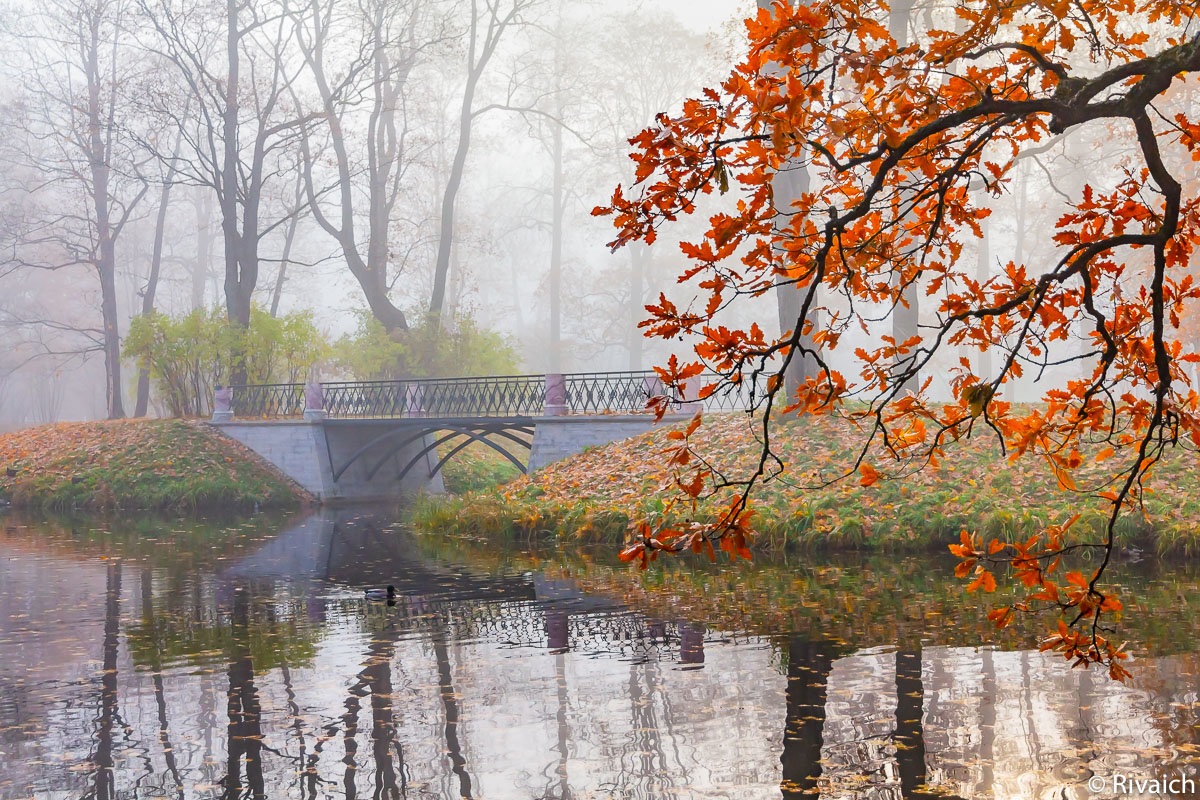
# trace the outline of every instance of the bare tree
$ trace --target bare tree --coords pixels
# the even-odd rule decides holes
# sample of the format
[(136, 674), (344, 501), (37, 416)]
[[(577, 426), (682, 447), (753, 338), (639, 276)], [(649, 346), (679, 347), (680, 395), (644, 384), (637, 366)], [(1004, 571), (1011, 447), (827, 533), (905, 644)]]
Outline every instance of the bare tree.
[(36, 193), (42, 195), (43, 217), (27, 229), (12, 253), (8, 266), (57, 270), (84, 265), (93, 269), (99, 285), (100, 345), (105, 360), (106, 406), (109, 418), (123, 417), (119, 319), (116, 285), (118, 241), (148, 187), (139, 169), (145, 157), (129, 132), (128, 103), (119, 92), (141, 66), (131, 55), (128, 5), (126, 0), (48, 0), (22, 19), (21, 31), (13, 34), (21, 44), (18, 69), (32, 133), (38, 145), (28, 153), (40, 178)]
[(538, 0), (470, 0), (471, 16), (467, 33), (466, 78), (462, 94), (457, 145), (447, 178), (442, 199), (438, 250), (435, 265), (433, 287), (429, 308), (432, 316), (439, 318), (444, 309), (455, 227), (455, 203), (465, 172), (466, 161), (470, 147), (473, 125), (477, 117), (488, 108), (476, 109), (476, 94), (483, 76), (504, 34), (511, 28), (525, 22), (525, 14), (537, 4)]
[[(225, 263), (224, 289), (228, 318), (237, 325), (248, 326), (261, 260), (260, 249), (263, 239), (304, 210), (289, 205), (271, 205), (271, 198), (288, 194), (280, 189), (295, 172), (300, 131), (313, 120), (297, 113), (291, 101), (304, 66), (294, 48), (294, 18), (288, 0), (227, 0), (220, 4), (182, 0), (138, 0), (156, 34), (147, 45), (173, 66), (179, 85), (166, 87), (157, 98), (151, 98), (152, 111), (183, 133), (185, 155), (179, 160), (180, 179), (211, 188), (216, 195), (223, 236)], [(181, 114), (180, 94), (190, 96), (195, 113)]]
[[(335, 0), (309, 0), (295, 33), (315, 84), (323, 137), (335, 169), (328, 193), (332, 199), (323, 203), (314, 168), (318, 154), (308, 134), (301, 137), (305, 188), (314, 219), (339, 245), (350, 271), (361, 286), (371, 312), (388, 332), (408, 329), (404, 313), (389, 297), (389, 233), (393, 213), (412, 162), (422, 150), (414, 141), (408, 114), (410, 76), (426, 54), (448, 39), (448, 25), (437, 4), (422, 0), (360, 0), (343, 14), (339, 13), (346, 4)], [(338, 53), (352, 52), (349, 63), (338, 63)]]
[[(161, 272), (166, 224), (172, 189), (175, 184), (178, 160), (182, 143), (182, 135), (177, 135), (172, 156), (167, 165), (162, 180), (155, 226), (151, 258), (146, 281), (140, 293), (142, 300), (141, 314), (145, 316), (154, 313), (156, 293)], [(149, 403), (150, 387), (150, 376), (148, 367), (139, 367), (134, 416), (141, 417), (146, 415)]]

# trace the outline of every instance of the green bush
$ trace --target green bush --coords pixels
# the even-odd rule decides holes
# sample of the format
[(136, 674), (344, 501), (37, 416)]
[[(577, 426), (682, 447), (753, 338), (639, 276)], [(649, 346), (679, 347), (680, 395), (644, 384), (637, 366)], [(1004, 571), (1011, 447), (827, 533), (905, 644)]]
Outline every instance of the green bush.
[(442, 317), (440, 326), (436, 317), (426, 315), (407, 330), (389, 335), (382, 325), (366, 311), (358, 313), (358, 324), (354, 332), (338, 340), (333, 347), (333, 360), (336, 367), (345, 374), (361, 379), (415, 378), (514, 374), (520, 367), (520, 360), (516, 350), (506, 336), (482, 327), (469, 315), (460, 315), (450, 318)]
[(124, 344), (124, 355), (135, 360), (139, 368), (147, 369), (163, 402), (173, 416), (207, 415), (211, 410), (211, 400), (215, 386), (229, 382), (239, 365), (244, 365), (247, 382), (253, 383), (302, 382), (315, 364), (325, 358), (329, 350), (325, 337), (315, 325), (309, 312), (297, 312), (276, 318), (257, 308), (252, 311), (249, 328), (229, 324), (223, 309), (199, 310), (177, 317), (156, 313), (134, 317)]

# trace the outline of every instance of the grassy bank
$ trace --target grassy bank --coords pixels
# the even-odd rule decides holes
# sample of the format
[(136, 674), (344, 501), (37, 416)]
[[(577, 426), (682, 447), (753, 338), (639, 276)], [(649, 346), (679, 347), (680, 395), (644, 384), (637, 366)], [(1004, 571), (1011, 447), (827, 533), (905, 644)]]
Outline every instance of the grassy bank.
[(307, 498), (302, 491), (249, 450), (200, 423), (178, 420), (134, 420), (55, 424), (0, 435), (0, 497), (16, 506), (48, 510), (154, 510), (187, 511), (209, 509), (230, 510), (297, 506)]
[[(442, 467), (441, 473), (446, 490), (455, 495), (487, 489), (517, 478), (521, 473), (515, 465), (494, 449), (480, 442), (472, 442), (459, 452)], [(464, 437), (456, 437), (439, 446), (439, 453), (447, 453), (461, 442)], [(509, 450), (521, 450), (502, 438), (499, 444)]]
[[(850, 549), (904, 551), (940, 549), (964, 527), (989, 536), (1025, 532), (1082, 513), (1075, 529), (1082, 535), (1102, 528), (1106, 502), (1088, 494), (1118, 466), (1116, 458), (1096, 466), (1085, 451), (1085, 466), (1073, 473), (1079, 492), (1065, 491), (1045, 463), (1032, 456), (1011, 463), (999, 453), (995, 439), (980, 435), (949, 447), (947, 456), (936, 468), (885, 476), (871, 487), (860, 486), (856, 476), (821, 488), (809, 488), (837, 476), (851, 461), (862, 435), (843, 422), (823, 417), (781, 422), (773, 430), (774, 447), (788, 467), (784, 479), (763, 483), (754, 498), (759, 549)], [(573, 537), (617, 543), (625, 538), (630, 521), (660, 516), (680, 491), (662, 487), (670, 481), (660, 453), (667, 445), (666, 428), (589, 451), (497, 488), (467, 493), (457, 498), (424, 500), (414, 512), (414, 524), (424, 529), (507, 537)], [(1200, 467), (1187, 452), (1177, 452), (1154, 468), (1145, 514), (1129, 514), (1118, 523), (1120, 538), (1162, 551), (1200, 556)], [(757, 456), (756, 427), (742, 414), (708, 418), (695, 443), (704, 457), (734, 475), (748, 467)], [(719, 497), (700, 504), (699, 518), (711, 517)], [(890, 466), (882, 457), (871, 459), (881, 471)]]

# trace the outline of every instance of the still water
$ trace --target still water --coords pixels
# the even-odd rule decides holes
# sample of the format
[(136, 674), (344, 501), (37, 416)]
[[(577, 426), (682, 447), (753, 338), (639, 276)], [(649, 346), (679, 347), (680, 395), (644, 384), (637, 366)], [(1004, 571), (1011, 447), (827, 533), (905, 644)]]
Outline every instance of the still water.
[[(1133, 682), (1116, 685), (1097, 672), (1072, 671), (1019, 636), (981, 646), (987, 626), (940, 577), (948, 567), (935, 559), (880, 559), (849, 563), (809, 558), (737, 568), (680, 565), (651, 576), (625, 607), (606, 597), (631, 579), (602, 553), (559, 551), (538, 554), (414, 536), (383, 517), (342, 511), (295, 519), (260, 518), (246, 524), (7, 521), (0, 531), (0, 797), (5, 798), (698, 798), (1072, 798), (1125, 796), (1086, 787), (1122, 776), (1150, 777), (1200, 773), (1195, 600), (1200, 582), (1193, 573), (1124, 565), (1130, 604), (1147, 606), (1127, 626), (1139, 654)], [(400, 591), (394, 605), (366, 601), (361, 588), (391, 583)]]

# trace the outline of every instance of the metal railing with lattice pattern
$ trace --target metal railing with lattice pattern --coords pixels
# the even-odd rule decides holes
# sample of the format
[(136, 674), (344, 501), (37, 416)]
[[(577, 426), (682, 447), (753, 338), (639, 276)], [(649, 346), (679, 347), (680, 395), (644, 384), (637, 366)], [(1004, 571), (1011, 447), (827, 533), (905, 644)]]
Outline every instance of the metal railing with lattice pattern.
[[(664, 384), (654, 370), (637, 371), (424, 379), (413, 380), (329, 382), (307, 387), (304, 383), (230, 386), (232, 413), (240, 419), (298, 417), (308, 410), (319, 410), (328, 418), (417, 418), (536, 417), (544, 415), (650, 414), (649, 399), (664, 392)], [(701, 385), (718, 377), (697, 379), (683, 396), (675, 395), (675, 410), (687, 412), (701, 406), (710, 410), (743, 410), (749, 408), (751, 393), (747, 384), (727, 386), (702, 401), (698, 400)]]

